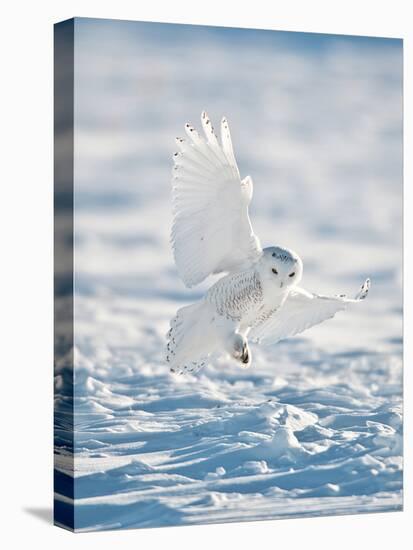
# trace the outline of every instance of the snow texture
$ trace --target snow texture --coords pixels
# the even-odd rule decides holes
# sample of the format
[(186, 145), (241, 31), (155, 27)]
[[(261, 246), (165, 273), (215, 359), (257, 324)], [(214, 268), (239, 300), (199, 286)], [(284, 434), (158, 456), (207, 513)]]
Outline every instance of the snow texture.
[[(401, 42), (396, 40), (248, 31), (76, 19), (75, 84), (75, 392), (73, 404), (68, 393), (70, 374), (64, 359), (56, 366), (57, 476), (61, 485), (75, 475), (75, 529), (98, 530), (396, 510), (402, 507), (402, 165)], [(195, 121), (204, 108), (213, 119), (228, 118), (241, 175), (252, 175), (256, 191), (249, 216), (264, 245), (280, 244), (298, 251), (305, 265), (303, 287), (327, 294), (352, 292), (367, 275), (372, 280), (371, 296), (363, 304), (297, 337), (263, 349), (252, 344), (253, 367), (245, 370), (221, 361), (195, 375), (173, 376), (164, 361), (165, 335), (175, 310), (198, 299), (213, 280), (187, 291), (178, 276), (169, 242), (171, 222), (170, 179), (174, 141), (186, 120)], [(70, 411), (75, 404), (74, 472), (70, 465)], [(66, 495), (56, 495), (63, 508), (73, 502)]]

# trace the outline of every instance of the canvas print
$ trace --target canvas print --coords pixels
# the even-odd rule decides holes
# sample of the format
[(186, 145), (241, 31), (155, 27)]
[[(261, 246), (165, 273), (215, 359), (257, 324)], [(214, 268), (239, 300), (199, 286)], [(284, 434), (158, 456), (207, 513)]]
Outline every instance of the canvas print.
[(402, 41), (398, 39), (76, 18), (55, 25), (55, 523), (75, 531), (156, 527), (402, 510), (403, 480), (402, 365), (403, 344), (402, 325)]

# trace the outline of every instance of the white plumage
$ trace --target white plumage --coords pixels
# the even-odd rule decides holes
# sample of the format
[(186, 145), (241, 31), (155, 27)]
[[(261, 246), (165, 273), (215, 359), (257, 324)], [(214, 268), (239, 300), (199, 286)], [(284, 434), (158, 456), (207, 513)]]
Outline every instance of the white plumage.
[(205, 138), (201, 137), (191, 125), (185, 124), (187, 139), (176, 138), (180, 152), (175, 153), (172, 183), (173, 217), (171, 241), (178, 272), (186, 286), (190, 287), (199, 283), (212, 274), (227, 273), (208, 290), (202, 301), (179, 309), (168, 333), (167, 358), (173, 372), (181, 373), (196, 371), (207, 363), (213, 356), (225, 353), (246, 367), (252, 363), (248, 340), (260, 343), (273, 343), (301, 332), (331, 317), (351, 304), (358, 303), (366, 297), (371, 282), (367, 279), (354, 299), (337, 296), (330, 297), (310, 293), (297, 286), (302, 276), (302, 261), (293, 251), (279, 246), (262, 248), (249, 219), (248, 209), (253, 193), (253, 182), (249, 176), (241, 180), (234, 154), (227, 119), (221, 120), (221, 145), (207, 115), (204, 111), (201, 117)]
[(198, 284), (212, 273), (233, 272), (249, 267), (260, 256), (261, 246), (252, 229), (248, 214), (248, 206), (252, 197), (252, 180), (248, 177), (241, 181), (233, 152), (229, 128), (225, 118), (221, 122), (222, 148), (219, 144), (207, 115), (203, 112), (202, 119), (206, 140), (202, 139), (193, 127), (186, 123), (185, 129), (188, 136), (188, 140), (176, 139), (180, 151), (174, 155), (175, 166), (173, 171), (172, 194), (174, 219), (172, 230), (172, 242), (176, 264), (181, 278), (188, 287)]

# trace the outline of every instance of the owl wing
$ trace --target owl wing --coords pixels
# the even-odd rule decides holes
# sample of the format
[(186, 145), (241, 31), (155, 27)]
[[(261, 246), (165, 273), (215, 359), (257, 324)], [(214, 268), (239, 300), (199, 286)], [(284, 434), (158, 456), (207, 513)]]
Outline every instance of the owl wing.
[(275, 343), (282, 339), (293, 336), (332, 317), (338, 312), (345, 309), (348, 305), (360, 302), (367, 297), (370, 287), (370, 281), (368, 278), (363, 284), (356, 296), (352, 300), (343, 296), (325, 296), (311, 293), (303, 289), (295, 288), (289, 295), (282, 307), (262, 323), (259, 323), (250, 330), (250, 340), (257, 343), (270, 344)]
[(188, 287), (198, 284), (211, 274), (246, 269), (259, 259), (262, 251), (260, 243), (253, 231), (248, 213), (248, 207), (252, 197), (253, 185), (250, 176), (241, 181), (233, 151), (230, 133), (227, 121), (224, 117), (221, 123), (221, 143), (219, 143), (207, 114), (203, 112), (201, 117), (205, 138), (200, 136), (192, 126), (186, 124), (185, 128), (188, 139), (176, 138), (180, 152), (175, 153), (172, 183), (173, 221), (171, 239), (174, 256), (180, 277)]

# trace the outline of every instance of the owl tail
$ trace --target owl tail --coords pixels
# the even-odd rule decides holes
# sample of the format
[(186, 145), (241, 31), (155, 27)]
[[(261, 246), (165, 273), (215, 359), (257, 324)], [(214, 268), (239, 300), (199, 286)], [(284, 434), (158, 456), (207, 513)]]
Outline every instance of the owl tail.
[(170, 371), (178, 374), (191, 373), (196, 372), (205, 365), (209, 355), (216, 350), (217, 336), (214, 329), (213, 316), (208, 303), (203, 300), (201, 301), (179, 309), (170, 324), (170, 329), (167, 335), (168, 341), (166, 355), (166, 360), (170, 367)]

